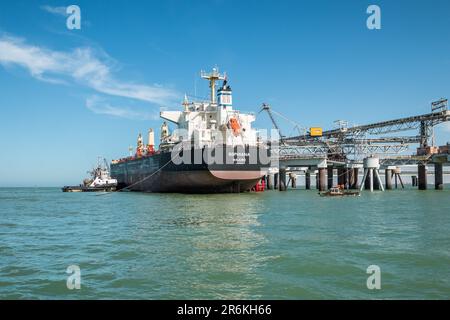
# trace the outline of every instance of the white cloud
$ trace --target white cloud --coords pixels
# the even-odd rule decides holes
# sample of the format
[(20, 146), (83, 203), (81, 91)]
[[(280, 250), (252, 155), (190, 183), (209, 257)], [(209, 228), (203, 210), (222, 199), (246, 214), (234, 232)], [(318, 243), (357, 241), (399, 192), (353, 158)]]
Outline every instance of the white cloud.
[(153, 113), (133, 110), (128, 107), (120, 107), (109, 105), (111, 104), (104, 99), (97, 96), (92, 96), (86, 99), (86, 107), (93, 112), (99, 114), (103, 114), (130, 119), (137, 120), (155, 120), (159, 119), (159, 114), (155, 112)]
[(42, 8), (41, 9), (48, 12), (53, 14), (62, 16), (66, 17), (67, 15), (66, 11), (67, 7), (61, 6), (56, 7), (48, 5), (44, 5), (40, 7)]
[[(99, 93), (143, 101), (158, 105), (172, 105), (178, 98), (178, 94), (171, 89), (158, 85), (151, 85), (119, 80), (113, 73), (112, 63), (112, 59), (105, 55), (101, 55), (89, 47), (77, 48), (70, 52), (56, 51), (41, 47), (28, 44), (23, 40), (14, 37), (4, 36), (0, 36), (0, 64), (4, 66), (16, 65), (25, 68), (35, 78), (39, 80), (57, 84), (66, 83), (70, 83), (88, 87)], [(109, 106), (111, 113), (115, 112), (113, 107)]]

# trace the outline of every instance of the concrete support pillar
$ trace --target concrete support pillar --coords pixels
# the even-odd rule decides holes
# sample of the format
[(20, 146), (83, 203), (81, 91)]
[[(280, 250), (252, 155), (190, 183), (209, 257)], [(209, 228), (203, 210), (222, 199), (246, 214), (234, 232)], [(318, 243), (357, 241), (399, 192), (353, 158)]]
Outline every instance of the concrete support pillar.
[(391, 190), (392, 188), (392, 170), (390, 169), (385, 169), (385, 182), (386, 190)]
[(402, 189), (404, 189), (404, 184), (401, 177), (400, 172), (400, 170), (398, 169), (396, 169), (395, 172), (396, 177), (398, 177), (398, 179), (400, 182)]
[(370, 178), (369, 182), (370, 180), (369, 188), (372, 193), (374, 189), (374, 178), (373, 169), (371, 168), (367, 169), (369, 170), (369, 174), (368, 177)]
[(421, 164), (419, 164), (418, 167), (418, 186), (419, 190), (426, 190), (427, 188), (427, 169), (425, 165)]
[(378, 182), (378, 184), (379, 190), (384, 191), (384, 189), (382, 181), (380, 176), (379, 171), (378, 169), (373, 169), (375, 177), (375, 181), (376, 179)]
[(273, 188), (273, 183), (274, 175), (272, 174), (268, 174), (267, 179), (267, 189), (272, 190)]
[(292, 188), (296, 188), (297, 184), (296, 185), (297, 179), (297, 175), (295, 173), (291, 172), (289, 175), (291, 182), (291, 186)]
[(326, 191), (327, 189), (327, 168), (319, 168), (318, 177), (319, 175), (319, 191)]
[(343, 185), (344, 183), (344, 176), (345, 172), (343, 168), (338, 168), (337, 172), (338, 176), (337, 181), (338, 179), (338, 185)]
[(435, 174), (435, 189), (438, 190), (443, 190), (444, 185), (443, 182), (443, 164), (441, 163), (436, 163), (434, 164)]
[(310, 190), (311, 188), (311, 175), (309, 171), (309, 170), (305, 172), (305, 186), (306, 190)]
[(319, 190), (319, 172), (317, 172), (315, 176), (316, 180), (316, 189)]
[(371, 182), (371, 177), (369, 173), (370, 169), (365, 169), (365, 171), (367, 170), (367, 174), (364, 182), (364, 189), (366, 190), (370, 190), (371, 187), (370, 187), (372, 183)]
[(362, 191), (363, 188), (367, 187), (368, 170), (369, 169), (364, 168), (363, 171), (364, 171), (363, 176), (362, 182), (359, 188), (359, 191)]
[(327, 185), (328, 189), (331, 189), (333, 186), (333, 167), (328, 167), (327, 170)]
[(347, 189), (349, 177), (349, 170), (351, 169), (347, 168), (344, 168), (343, 171), (343, 179), (342, 181), (345, 189)]
[(377, 178), (376, 179), (375, 169), (373, 169), (374, 173), (373, 171), (373, 189), (376, 190), (380, 190), (380, 184)]
[(352, 168), (348, 168), (347, 171), (348, 169), (348, 189), (351, 189), (353, 185), (354, 177), (353, 179), (354, 173), (354, 172)]
[(279, 171), (279, 191), (286, 191), (286, 169), (284, 168), (280, 168)]
[(358, 189), (358, 180), (359, 168), (353, 168), (352, 171), (352, 179), (350, 183), (350, 188), (353, 189)]
[(384, 188), (378, 171), (380, 167), (379, 158), (371, 156), (364, 159), (363, 163), (364, 171), (364, 175), (363, 179), (364, 185), (359, 186), (361, 191), (364, 187), (372, 192), (375, 188), (384, 191)]

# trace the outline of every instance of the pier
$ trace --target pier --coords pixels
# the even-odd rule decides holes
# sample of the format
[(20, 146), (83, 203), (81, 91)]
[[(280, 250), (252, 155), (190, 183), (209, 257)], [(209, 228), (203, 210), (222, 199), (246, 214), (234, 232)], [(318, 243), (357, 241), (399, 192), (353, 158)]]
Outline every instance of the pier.
[[(401, 166), (417, 166), (417, 175), (412, 178), (412, 185), (420, 190), (426, 190), (428, 186), (428, 176), (430, 166), (434, 169), (435, 190), (440, 190), (444, 189), (444, 167), (450, 163), (450, 144), (439, 146), (434, 146), (434, 127), (439, 124), (450, 121), (450, 113), (447, 99), (441, 99), (431, 104), (431, 113), (369, 124), (356, 126), (348, 126), (348, 122), (340, 120), (335, 122), (336, 127), (330, 130), (324, 131), (317, 135), (312, 133), (313, 128), (301, 135), (289, 137), (283, 136), (275, 119), (275, 115), (281, 115), (265, 103), (260, 111), (266, 111), (280, 135), (278, 147), (272, 149), (272, 157), (278, 164), (277, 173), (269, 173), (267, 177), (267, 185), (284, 192), (288, 189), (287, 176), (292, 188), (297, 188), (297, 173), (305, 176), (305, 189), (311, 189), (312, 174), (316, 176), (316, 188), (320, 191), (325, 191), (336, 185), (345, 189), (354, 189), (376, 191), (392, 190), (399, 187), (404, 188), (404, 184), (401, 174)], [(403, 155), (413, 145), (418, 145), (414, 153), (409, 155)], [(396, 134), (407, 131), (414, 133), (408, 136)], [(362, 173), (362, 180), (358, 179)]]

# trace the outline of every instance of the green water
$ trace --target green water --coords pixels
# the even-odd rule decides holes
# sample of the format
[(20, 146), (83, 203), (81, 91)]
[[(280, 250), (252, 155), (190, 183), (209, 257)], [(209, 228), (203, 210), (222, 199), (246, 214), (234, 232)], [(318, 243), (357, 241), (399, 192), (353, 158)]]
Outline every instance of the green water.
[[(57, 188), (2, 188), (0, 192), (0, 299), (7, 299), (134, 299), (226, 299), (356, 299), (410, 298), (415, 299), (449, 299), (450, 292), (450, 191), (421, 191), (413, 190), (367, 193), (355, 198), (321, 198), (313, 191), (297, 190), (244, 194), (200, 195), (118, 193), (103, 195), (88, 193), (63, 193)], [(381, 290), (368, 290), (366, 284), (368, 266), (374, 264), (381, 268)], [(81, 290), (68, 290), (66, 268), (74, 264), (81, 268)]]

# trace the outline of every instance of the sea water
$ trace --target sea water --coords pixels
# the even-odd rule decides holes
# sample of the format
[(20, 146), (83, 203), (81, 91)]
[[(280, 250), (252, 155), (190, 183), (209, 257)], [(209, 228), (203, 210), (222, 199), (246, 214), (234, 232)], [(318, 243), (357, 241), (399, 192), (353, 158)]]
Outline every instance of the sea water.
[[(0, 188), (0, 299), (398, 299), (450, 299), (450, 185), (445, 191), (405, 189), (382, 192), (363, 192), (360, 197), (319, 197), (316, 190), (271, 191), (256, 193), (202, 195), (130, 193), (62, 193), (59, 188)], [(379, 266), (380, 289), (368, 289), (367, 280), (371, 275), (368, 266)], [(73, 275), (69, 266), (78, 266), (80, 289), (70, 288), (68, 279)]]

